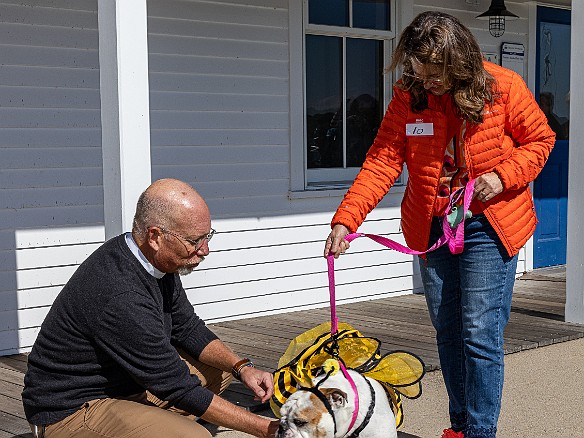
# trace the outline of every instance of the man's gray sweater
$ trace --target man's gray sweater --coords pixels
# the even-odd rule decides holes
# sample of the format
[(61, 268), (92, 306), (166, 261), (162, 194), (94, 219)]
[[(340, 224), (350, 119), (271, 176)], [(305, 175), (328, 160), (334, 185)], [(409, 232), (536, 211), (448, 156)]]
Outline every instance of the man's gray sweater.
[(169, 401), (177, 407), (198, 416), (205, 412), (214, 394), (202, 386), (197, 377), (190, 374), (186, 365), (179, 357), (176, 346), (197, 359), (202, 350), (216, 337), (194, 312), (177, 274), (166, 274), (160, 281), (148, 273), (132, 253), (125, 242), (124, 234), (107, 241), (82, 263), (58, 296), (44, 321), (29, 357), (22, 398), (26, 417), (31, 424), (42, 425), (57, 422), (79, 409), (86, 401), (103, 398), (124, 397), (140, 393), (147, 389), (160, 399)]

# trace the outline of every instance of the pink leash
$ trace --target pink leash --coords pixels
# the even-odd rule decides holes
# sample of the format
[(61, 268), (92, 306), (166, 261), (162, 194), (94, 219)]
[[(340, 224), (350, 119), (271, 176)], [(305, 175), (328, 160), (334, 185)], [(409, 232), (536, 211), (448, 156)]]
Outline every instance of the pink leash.
[[(475, 179), (468, 181), (465, 187), (454, 192), (450, 197), (449, 206), (443, 217), (443, 229), (444, 233), (432, 247), (425, 251), (419, 251), (413, 250), (393, 240), (374, 234), (356, 233), (348, 234), (344, 239), (350, 242), (360, 237), (367, 237), (375, 241), (384, 246), (402, 253), (412, 255), (421, 255), (435, 250), (447, 243), (452, 254), (459, 254), (463, 251), (464, 245), (464, 219), (471, 203), (474, 190), (474, 185)], [(335, 335), (338, 331), (338, 318), (336, 312), (336, 298), (334, 268), (334, 256), (330, 251), (327, 257), (331, 319), (331, 335)], [(355, 407), (352, 419), (347, 432), (349, 432), (354, 425), (356, 421), (359, 409), (359, 398), (357, 389), (342, 360), (339, 360), (339, 365), (342, 372), (345, 377), (349, 382), (355, 396)], [(449, 215), (464, 192), (464, 198), (462, 204), (463, 209), (462, 214), (462, 219), (453, 230), (448, 221), (448, 213)]]

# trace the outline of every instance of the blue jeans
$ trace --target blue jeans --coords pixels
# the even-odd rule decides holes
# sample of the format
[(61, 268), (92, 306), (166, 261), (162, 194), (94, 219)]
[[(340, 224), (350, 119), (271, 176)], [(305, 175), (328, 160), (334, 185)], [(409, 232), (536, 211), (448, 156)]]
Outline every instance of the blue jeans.
[[(426, 260), (419, 258), (426, 299), (431, 319), (437, 333), (437, 343), (441, 367), (448, 393), (451, 428), (456, 431), (464, 431), (465, 438), (495, 438), (501, 403), (502, 389), (504, 380), (503, 333), (510, 316), (511, 300), (517, 264), (517, 256), (509, 257), (495, 232), (484, 215), (479, 215), (465, 221), (465, 240), (463, 253), (453, 256), (446, 245), (428, 254)], [(441, 220), (435, 218), (432, 223), (430, 245), (442, 235)]]

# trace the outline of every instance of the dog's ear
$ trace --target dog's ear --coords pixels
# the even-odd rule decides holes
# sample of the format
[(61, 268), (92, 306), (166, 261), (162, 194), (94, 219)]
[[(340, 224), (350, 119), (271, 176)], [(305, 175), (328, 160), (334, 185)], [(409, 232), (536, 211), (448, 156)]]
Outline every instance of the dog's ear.
[(347, 394), (339, 389), (335, 388), (322, 388), (321, 391), (325, 397), (326, 397), (330, 404), (333, 409), (341, 407), (347, 402)]

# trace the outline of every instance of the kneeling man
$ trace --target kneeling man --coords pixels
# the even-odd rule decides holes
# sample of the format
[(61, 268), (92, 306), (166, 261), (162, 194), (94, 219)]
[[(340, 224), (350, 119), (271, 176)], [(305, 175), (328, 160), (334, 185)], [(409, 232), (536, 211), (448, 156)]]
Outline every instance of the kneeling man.
[(240, 358), (215, 336), (195, 313), (182, 286), (179, 274), (189, 274), (209, 253), (208, 243), (213, 235), (209, 210), (204, 200), (189, 184), (173, 179), (163, 179), (155, 182), (144, 191), (138, 201), (132, 231), (107, 241), (82, 263), (56, 299), (43, 324), (29, 357), (22, 396), (25, 413), (35, 437), (57, 438), (68, 437), (211, 437), (210, 433), (193, 419), (198, 416), (211, 423), (246, 432), (258, 437), (273, 437), (279, 423), (256, 415), (225, 401), (218, 394), (228, 386), (232, 374), (250, 388), (260, 401), (267, 401), (273, 393), (272, 374), (255, 368), (248, 360)]

